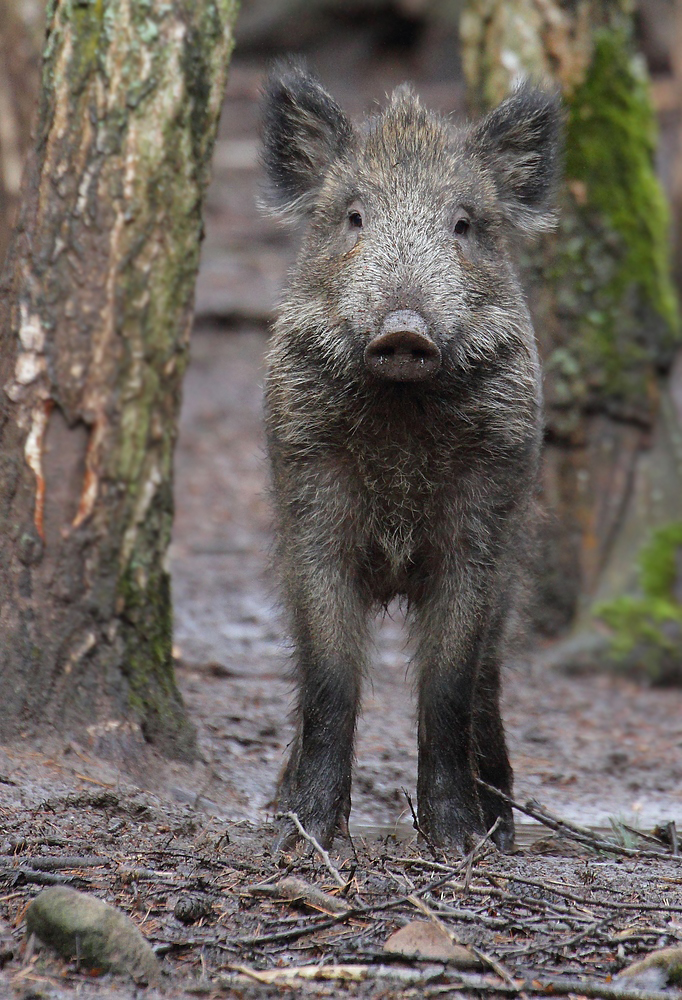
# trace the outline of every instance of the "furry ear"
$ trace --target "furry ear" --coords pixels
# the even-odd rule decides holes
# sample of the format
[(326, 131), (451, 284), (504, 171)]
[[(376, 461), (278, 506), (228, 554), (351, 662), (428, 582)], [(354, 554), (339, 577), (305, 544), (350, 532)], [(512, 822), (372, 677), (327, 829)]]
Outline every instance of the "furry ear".
[(353, 144), (353, 128), (348, 118), (316, 79), (309, 73), (301, 62), (281, 61), (275, 64), (265, 84), (262, 102), (262, 138), (261, 159), (268, 181), (263, 193), (265, 204), (276, 212), (297, 218), (307, 212), (331, 162), (343, 156)]
[(472, 152), (479, 157), (494, 175), (502, 208), (509, 222), (517, 228), (529, 234), (551, 229), (555, 224), (553, 201), (558, 179), (563, 115), (558, 93), (544, 91), (524, 84), (473, 128), (470, 139)]

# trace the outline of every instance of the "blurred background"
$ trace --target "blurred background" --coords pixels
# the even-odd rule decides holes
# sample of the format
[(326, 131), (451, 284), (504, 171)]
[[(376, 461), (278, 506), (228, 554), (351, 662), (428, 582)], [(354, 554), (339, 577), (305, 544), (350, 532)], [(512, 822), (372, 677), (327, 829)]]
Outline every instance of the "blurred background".
[[(207, 204), (206, 233), (196, 296), (196, 319), (176, 463), (176, 520), (171, 555), (175, 609), (175, 651), (180, 686), (196, 723), (210, 776), (202, 793), (227, 815), (259, 818), (267, 808), (289, 736), (286, 650), (268, 570), (269, 520), (261, 424), (261, 366), (268, 326), (299, 236), (258, 214), (258, 97), (270, 60), (290, 53), (303, 54), (329, 91), (354, 116), (371, 111), (400, 81), (411, 80), (427, 107), (458, 116), (477, 115), (500, 100), (520, 75), (559, 85), (566, 103), (566, 165), (559, 230), (523, 252), (521, 262), (544, 362), (547, 423), (540, 526), (524, 611), (525, 644), (512, 654), (504, 706), (520, 798), (531, 793), (583, 822), (602, 823), (608, 814), (654, 822), (679, 810), (682, 775), (682, 361), (678, 297), (682, 281), (682, 0), (564, 0), (350, 0), (243, 0)], [(367, 688), (354, 791), (354, 822), (393, 825), (406, 808), (401, 788), (415, 789), (416, 756), (411, 685), (398, 607), (378, 626), (376, 672)], [(0, 0), (0, 243), (3, 253), (16, 204), (38, 86), (44, 7), (36, 0)]]

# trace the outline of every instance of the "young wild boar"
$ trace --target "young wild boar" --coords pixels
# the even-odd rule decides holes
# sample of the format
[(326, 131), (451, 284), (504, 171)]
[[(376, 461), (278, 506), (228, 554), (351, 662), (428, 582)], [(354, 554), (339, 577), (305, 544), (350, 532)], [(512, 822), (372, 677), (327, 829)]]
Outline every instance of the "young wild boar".
[[(281, 215), (307, 223), (303, 243), (275, 324), (265, 375), (266, 423), (276, 521), (277, 559), (295, 652), (298, 687), (297, 732), (279, 787), (279, 809), (296, 812), (303, 826), (325, 846), (348, 827), (353, 747), (371, 615), (397, 595), (407, 598), (418, 680), (418, 810), (421, 827), (435, 842), (460, 852), (500, 818), (494, 839), (502, 849), (514, 843), (512, 809), (476, 784), (476, 776), (510, 794), (513, 780), (499, 708), (500, 644), (510, 607), (521, 540), (530, 527), (541, 436), (540, 375), (531, 321), (510, 258), (519, 237), (550, 228), (561, 119), (558, 97), (529, 87), (519, 89), (481, 122), (459, 126), (424, 109), (407, 85), (396, 89), (386, 109), (356, 128), (318, 82), (298, 63), (280, 63), (269, 77), (264, 96), (262, 157), (268, 179), (267, 202)], [(279, 845), (296, 838), (287, 820), (281, 827)]]

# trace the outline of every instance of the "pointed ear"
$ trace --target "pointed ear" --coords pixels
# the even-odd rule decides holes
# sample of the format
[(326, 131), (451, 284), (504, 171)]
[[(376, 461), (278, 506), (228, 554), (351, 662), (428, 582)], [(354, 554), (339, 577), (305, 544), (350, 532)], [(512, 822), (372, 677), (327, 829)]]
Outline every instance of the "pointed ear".
[(355, 141), (351, 122), (332, 98), (300, 62), (282, 61), (274, 65), (265, 85), (262, 102), (262, 136), (261, 161), (266, 173), (267, 183), (263, 193), (265, 204), (277, 213), (297, 217), (303, 216), (309, 209), (331, 163), (349, 151)]
[(511, 224), (529, 235), (553, 228), (556, 223), (553, 204), (559, 173), (563, 116), (559, 94), (524, 85), (504, 101), (472, 129), (470, 149), (494, 175), (503, 212)]

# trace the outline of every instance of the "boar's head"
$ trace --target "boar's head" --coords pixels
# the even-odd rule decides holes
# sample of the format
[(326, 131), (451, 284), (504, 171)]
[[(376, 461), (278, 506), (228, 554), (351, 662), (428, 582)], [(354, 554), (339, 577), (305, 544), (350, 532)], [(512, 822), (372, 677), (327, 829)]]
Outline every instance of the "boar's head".
[(398, 87), (384, 110), (355, 127), (333, 99), (299, 62), (277, 64), (266, 85), (263, 108), (263, 161), (267, 178), (265, 204), (284, 219), (306, 222), (306, 230), (290, 288), (281, 311), (285, 325), (302, 337), (299, 347), (337, 377), (394, 382), (433, 382), (492, 359), (528, 336), (527, 312), (511, 262), (517, 238), (551, 228), (561, 132), (561, 106), (557, 94), (523, 85), (478, 123), (459, 124), (424, 109), (409, 86)]

